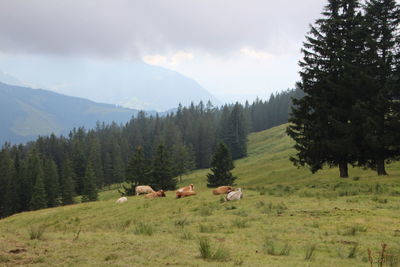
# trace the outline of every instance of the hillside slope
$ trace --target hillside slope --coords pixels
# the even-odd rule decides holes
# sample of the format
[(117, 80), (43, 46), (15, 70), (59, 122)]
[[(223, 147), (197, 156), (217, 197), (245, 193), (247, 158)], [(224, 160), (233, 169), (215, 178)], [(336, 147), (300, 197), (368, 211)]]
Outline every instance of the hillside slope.
[(0, 82), (0, 144), (6, 141), (14, 143), (30, 141), (34, 139), (39, 135), (48, 135), (52, 133), (58, 134), (66, 134), (75, 127), (83, 126), (87, 128), (91, 128), (96, 127), (96, 121), (110, 123), (114, 121), (118, 123), (126, 123), (133, 115), (137, 114), (137, 110), (118, 107), (114, 105), (96, 103), (86, 99), (68, 96), (41, 89), (33, 89), (26, 87), (8, 85)]
[[(285, 125), (263, 132), (252, 134), (249, 138), (249, 157), (236, 162), (235, 174), (239, 176), (236, 184), (244, 188), (245, 198), (236, 202), (221, 202), (220, 196), (213, 196), (205, 186), (207, 170), (196, 171), (184, 178), (183, 184), (194, 183), (198, 194), (192, 198), (174, 200), (174, 192), (167, 192), (167, 198), (148, 200), (141, 197), (130, 197), (126, 204), (116, 204), (115, 200), (119, 197), (116, 190), (101, 192), (101, 201), (17, 214), (0, 221), (0, 265), (11, 266), (18, 264), (36, 266), (70, 265), (75, 266), (229, 266), (237, 265), (248, 266), (366, 266), (368, 262), (367, 248), (372, 249), (372, 257), (377, 260), (381, 243), (386, 243), (394, 267), (400, 262), (398, 238), (400, 215), (400, 177), (399, 164), (390, 165), (388, 171), (391, 175), (387, 177), (376, 177), (373, 172), (356, 169), (350, 169), (351, 179), (339, 179), (337, 169), (325, 170), (313, 176), (305, 169), (296, 169), (288, 160), (288, 155), (293, 153), (291, 140), (284, 134)], [(200, 257), (199, 239), (208, 238), (213, 252), (220, 248), (219, 253), (212, 259), (205, 260)], [(31, 240), (28, 234), (37, 232), (36, 227), (45, 226), (43, 237)], [(315, 247), (309, 259), (305, 256)]]

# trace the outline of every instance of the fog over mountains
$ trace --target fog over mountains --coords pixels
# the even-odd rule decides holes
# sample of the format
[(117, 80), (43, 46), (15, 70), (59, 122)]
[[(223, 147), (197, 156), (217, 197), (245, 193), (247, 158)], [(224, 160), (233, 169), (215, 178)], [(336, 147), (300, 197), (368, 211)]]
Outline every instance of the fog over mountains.
[(174, 71), (140, 62), (81, 60), (82, 59), (65, 59), (37, 60), (26, 60), (16, 59), (12, 62), (0, 62), (0, 70), (4, 72), (0, 74), (0, 82), (16, 85), (22, 85), (37, 88), (46, 89), (67, 95), (85, 98), (102, 103), (107, 103), (135, 109), (165, 111), (177, 107), (179, 103), (183, 105), (188, 105), (192, 102), (197, 103), (202, 100), (206, 103), (209, 99), (214, 104), (222, 104), (217, 99), (195, 81)]
[(89, 100), (75, 97), (71, 97), (45, 90), (9, 85), (0, 82), (0, 143), (8, 142), (15, 143), (25, 142), (36, 139), (38, 135), (62, 134), (66, 135), (75, 127), (95, 128), (97, 122), (103, 122), (110, 123), (114, 121), (118, 123), (124, 123), (130, 120), (133, 115), (137, 114), (137, 110), (118, 107), (114, 105), (96, 103)]

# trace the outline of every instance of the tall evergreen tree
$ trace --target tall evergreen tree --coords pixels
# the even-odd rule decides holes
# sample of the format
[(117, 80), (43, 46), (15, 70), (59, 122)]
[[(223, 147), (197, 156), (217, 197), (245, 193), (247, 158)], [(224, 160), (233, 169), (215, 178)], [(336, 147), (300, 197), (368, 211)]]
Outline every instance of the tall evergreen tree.
[(400, 10), (398, 5), (395, 0), (368, 0), (365, 6), (365, 25), (367, 33), (366, 52), (365, 52), (368, 74), (368, 83), (365, 87), (364, 99), (360, 106), (363, 117), (364, 142), (361, 151), (359, 164), (370, 167), (376, 170), (379, 175), (386, 175), (385, 164), (385, 160), (396, 156), (396, 144), (399, 145), (400, 119), (399, 114), (393, 111), (398, 110), (400, 105), (393, 93), (399, 90), (398, 83), (399, 77), (396, 77), (395, 71), (400, 62), (398, 56), (399, 55), (400, 25)]
[(288, 135), (295, 140), (296, 156), (291, 158), (295, 165), (301, 166), (308, 165), (312, 172), (316, 172), (326, 164), (331, 167), (339, 165), (340, 177), (348, 178), (348, 165), (356, 162), (361, 133), (357, 122), (360, 118), (360, 113), (353, 108), (358, 103), (358, 98), (362, 93), (362, 53), (364, 46), (365, 35), (363, 35), (361, 14), (357, 12), (359, 4), (357, 0), (329, 0), (323, 12), (323, 18), (317, 20), (306, 39), (302, 51), (304, 55), (303, 59), (299, 64), (302, 69), (300, 73), (301, 79), (297, 86), (306, 94), (303, 98), (293, 100), (294, 106), (290, 120), (291, 124), (287, 129)]
[(54, 207), (59, 205), (60, 195), (59, 176), (57, 167), (55, 163), (52, 159), (45, 159), (44, 162), (44, 181), (47, 199), (47, 206), (50, 207)]
[(124, 191), (120, 192), (123, 195), (134, 195), (135, 191), (135, 187), (138, 185), (146, 185), (151, 183), (150, 170), (150, 163), (144, 156), (143, 147), (138, 146), (135, 150), (131, 158), (128, 162), (128, 165), (126, 171), (125, 180), (128, 184), (128, 186), (122, 185)]
[(207, 182), (208, 180), (207, 187), (215, 187), (222, 186), (233, 185), (235, 180), (238, 179), (230, 172), (235, 168), (232, 158), (231, 154), (228, 148), (225, 144), (221, 142), (213, 156), (211, 164), (211, 169), (212, 173), (207, 174)]
[(66, 158), (63, 163), (62, 167), (61, 182), (61, 199), (62, 205), (69, 205), (74, 203), (75, 190), (73, 189), (75, 188), (74, 183), (74, 174), (71, 161), (67, 158)]
[(155, 157), (154, 156), (151, 173), (152, 186), (156, 191), (161, 189), (166, 190), (175, 190), (177, 182), (173, 175), (172, 164), (170, 154), (165, 148), (162, 144), (158, 146)]
[(39, 166), (37, 166), (37, 171), (34, 178), (34, 183), (31, 200), (30, 201), (30, 210), (35, 210), (42, 209), (47, 207), (46, 191), (45, 189), (43, 173), (41, 164), (39, 162)]
[(83, 178), (82, 198), (82, 202), (96, 201), (98, 198), (98, 194), (96, 186), (96, 179), (94, 171), (92, 166), (90, 162), (89, 162), (86, 168), (84, 177)]
[(3, 217), (9, 215), (10, 211), (8, 206), (10, 199), (7, 199), (12, 196), (10, 194), (13, 192), (9, 191), (13, 189), (8, 186), (13, 183), (12, 181), (14, 178), (14, 170), (12, 160), (9, 153), (9, 149), (10, 148), (6, 147), (1, 150), (0, 152), (0, 217)]
[(226, 135), (221, 140), (229, 147), (232, 154), (232, 159), (238, 159), (247, 156), (247, 137), (249, 125), (247, 124), (249, 123), (246, 119), (243, 108), (238, 102), (234, 106), (228, 119)]

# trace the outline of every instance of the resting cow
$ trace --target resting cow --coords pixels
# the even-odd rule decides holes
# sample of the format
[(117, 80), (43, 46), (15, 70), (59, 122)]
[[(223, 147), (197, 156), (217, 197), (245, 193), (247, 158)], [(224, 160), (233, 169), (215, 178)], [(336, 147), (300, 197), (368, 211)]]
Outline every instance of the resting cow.
[(228, 194), (226, 197), (226, 201), (238, 200), (242, 198), (243, 198), (243, 193), (241, 189), (242, 188), (239, 188), (235, 191), (233, 191), (229, 193)]
[(187, 191), (181, 192), (177, 191), (176, 194), (176, 198), (181, 198), (191, 196), (196, 195), (196, 192), (194, 191)]
[(145, 197), (145, 198), (149, 198), (151, 199), (159, 197), (166, 197), (165, 192), (163, 190), (159, 190), (159, 191), (146, 194)]
[(127, 202), (128, 199), (126, 197), (122, 197), (120, 198), (115, 202), (118, 203), (123, 203)]
[(190, 185), (183, 187), (177, 190), (177, 192), (183, 192), (194, 191), (194, 186), (195, 185), (191, 184)]
[(135, 189), (136, 196), (141, 195), (139, 194), (143, 194), (154, 193), (155, 192), (150, 186), (146, 185), (144, 186), (136, 186)]
[(226, 194), (231, 192), (232, 190), (233, 192), (233, 188), (230, 186), (221, 186), (213, 190), (213, 194), (216, 195)]

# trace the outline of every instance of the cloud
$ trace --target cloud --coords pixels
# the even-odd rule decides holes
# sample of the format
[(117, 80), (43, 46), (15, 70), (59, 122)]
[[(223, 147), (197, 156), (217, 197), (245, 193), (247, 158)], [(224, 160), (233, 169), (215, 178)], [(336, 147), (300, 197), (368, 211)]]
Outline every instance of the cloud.
[[(214, 0), (189, 1), (185, 0), (150, 0), (142, 1), (120, 0), (70, 0), (66, 1), (56, 0), (0, 0), (0, 53), (12, 54), (19, 53), (86, 56), (120, 58), (141, 58), (145, 55), (164, 54), (174, 51), (187, 51), (200, 50), (219, 55), (239, 50), (244, 47), (251, 47), (255, 51), (245, 50), (245, 53), (264, 57), (256, 51), (262, 50), (283, 52), (291, 48), (292, 43), (301, 43), (308, 28), (308, 24), (318, 17), (326, 0), (304, 0), (300, 1), (286, 0), (277, 1), (267, 0), (248, 0), (244, 1)], [(179, 54), (170, 62), (177, 65), (180, 60), (190, 59), (190, 55)]]
[(240, 49), (241, 54), (242, 54), (248, 57), (254, 58), (260, 60), (269, 60), (273, 58), (273, 55), (261, 50), (256, 50), (252, 48), (247, 47)]
[(192, 53), (190, 53), (182, 51), (179, 51), (172, 54), (165, 56), (159, 54), (147, 55), (143, 56), (142, 60), (146, 63), (148, 64), (161, 66), (172, 67), (180, 64), (187, 61), (191, 61), (194, 57)]

